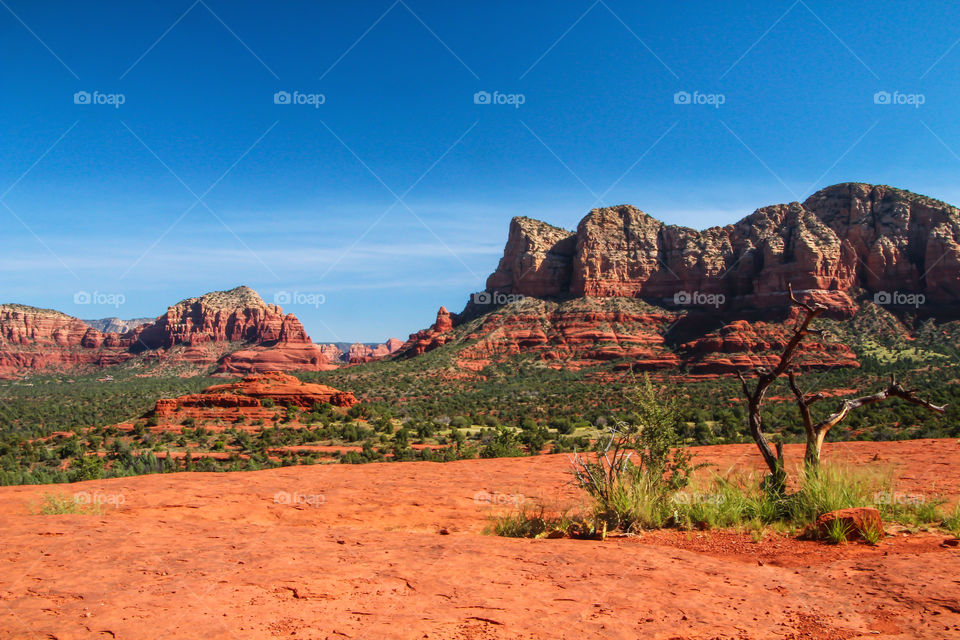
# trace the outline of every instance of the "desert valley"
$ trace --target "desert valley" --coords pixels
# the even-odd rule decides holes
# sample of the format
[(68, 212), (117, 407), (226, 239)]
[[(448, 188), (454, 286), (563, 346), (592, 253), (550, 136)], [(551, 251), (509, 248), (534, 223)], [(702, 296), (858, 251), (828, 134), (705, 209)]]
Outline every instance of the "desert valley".
[[(244, 286), (181, 301), (154, 320), (87, 322), (50, 309), (0, 305), (0, 388), (4, 412), (0, 504), (4, 513), (0, 618), (6, 637), (135, 637), (149, 619), (159, 637), (352, 637), (541, 638), (548, 619), (556, 637), (753, 638), (955, 637), (960, 634), (960, 542), (957, 350), (960, 345), (960, 211), (953, 206), (891, 187), (844, 183), (823, 190), (801, 203), (763, 207), (735, 224), (698, 231), (663, 224), (631, 206), (592, 210), (573, 233), (527, 217), (512, 220), (502, 259), (482, 292), (470, 293), (461, 312), (440, 309), (433, 324), (407, 338), (376, 345), (314, 344), (297, 318)], [(822, 471), (804, 462), (805, 415), (834, 418), (822, 431)], [(754, 431), (750, 386), (772, 376), (762, 412), (767, 432)], [(779, 451), (772, 467), (763, 452), (772, 441)]]
[(0, 611), (0, 640), (554, 640), (960, 640), (960, 81), (960, 3), (941, 2), (535, 0), (526, 2), (387, 0), (263, 3), (250, 0), (0, 0)]

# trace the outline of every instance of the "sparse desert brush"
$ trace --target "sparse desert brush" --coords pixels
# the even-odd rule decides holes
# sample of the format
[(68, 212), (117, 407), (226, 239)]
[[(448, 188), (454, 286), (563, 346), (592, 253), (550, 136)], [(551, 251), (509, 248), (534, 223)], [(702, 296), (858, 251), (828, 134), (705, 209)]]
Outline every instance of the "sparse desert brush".
[(806, 524), (815, 521), (819, 515), (839, 509), (861, 507), (873, 507), (883, 502), (878, 497), (893, 494), (893, 480), (889, 470), (881, 467), (867, 467), (838, 463), (822, 464), (819, 468), (805, 467), (798, 469), (800, 487), (798, 491), (788, 496), (784, 503), (787, 519), (800, 524)]
[(942, 526), (949, 531), (956, 537), (960, 538), (960, 502), (958, 502), (953, 509), (944, 519), (942, 523)]
[(101, 511), (100, 504), (83, 504), (75, 499), (75, 497), (66, 494), (48, 493), (43, 495), (39, 504), (32, 505), (31, 512), (36, 515), (84, 514), (85, 515), (99, 515)]
[(874, 524), (870, 524), (860, 530), (860, 534), (867, 543), (871, 545), (876, 545), (883, 538), (884, 534), (882, 527), (879, 527)]
[(545, 506), (525, 502), (514, 509), (495, 515), (491, 517), (491, 524), (488, 531), (496, 535), (505, 537), (528, 538), (536, 537), (547, 530), (548, 524), (548, 517)]

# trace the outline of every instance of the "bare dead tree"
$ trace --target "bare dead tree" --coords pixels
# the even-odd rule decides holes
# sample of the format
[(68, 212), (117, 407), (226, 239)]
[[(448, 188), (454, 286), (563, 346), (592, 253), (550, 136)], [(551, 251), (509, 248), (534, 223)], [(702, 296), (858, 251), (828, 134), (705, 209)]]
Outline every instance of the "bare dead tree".
[(788, 370), (802, 341), (811, 333), (818, 333), (809, 327), (813, 320), (827, 309), (821, 304), (809, 305), (796, 299), (792, 290), (792, 286), (787, 284), (791, 303), (802, 308), (804, 312), (794, 329), (794, 334), (785, 347), (776, 366), (771, 370), (763, 366), (756, 370), (757, 381), (752, 391), (740, 370), (738, 374), (748, 404), (749, 426), (751, 434), (759, 449), (770, 471), (771, 488), (782, 493), (786, 483), (786, 476), (783, 460), (782, 445), (777, 442), (775, 455), (771, 449), (770, 444), (763, 431), (763, 419), (761, 410), (767, 390), (774, 382)]
[(782, 493), (785, 488), (786, 478), (781, 444), (776, 442), (776, 454), (772, 450), (763, 430), (763, 419), (761, 411), (767, 390), (780, 377), (787, 373), (790, 387), (795, 395), (806, 433), (805, 463), (814, 469), (819, 465), (822, 443), (829, 430), (847, 417), (852, 410), (896, 397), (924, 407), (938, 413), (945, 412), (945, 406), (937, 406), (916, 396), (916, 390), (906, 390), (892, 377), (888, 388), (875, 394), (842, 401), (836, 411), (820, 422), (814, 423), (810, 409), (811, 405), (826, 398), (822, 392), (808, 394), (801, 391), (791, 366), (804, 339), (811, 334), (822, 335), (821, 331), (809, 328), (812, 321), (828, 309), (820, 304), (808, 304), (797, 299), (793, 293), (792, 286), (788, 284), (789, 299), (792, 305), (799, 307), (803, 311), (794, 328), (794, 333), (781, 354), (778, 364), (772, 369), (761, 367), (756, 369), (757, 381), (752, 391), (743, 375), (738, 370), (738, 377), (747, 400), (750, 431), (770, 471), (771, 488)]
[(797, 383), (795, 375), (792, 371), (789, 375), (789, 384), (796, 397), (806, 433), (805, 463), (811, 468), (819, 467), (822, 444), (829, 430), (844, 420), (852, 410), (884, 401), (890, 398), (899, 398), (908, 402), (922, 406), (936, 413), (945, 413), (946, 405), (938, 406), (916, 396), (916, 389), (910, 390), (904, 389), (891, 374), (889, 386), (885, 390), (869, 395), (842, 401), (835, 412), (816, 424), (812, 420), (809, 405), (826, 397), (822, 393), (806, 394), (801, 391)]

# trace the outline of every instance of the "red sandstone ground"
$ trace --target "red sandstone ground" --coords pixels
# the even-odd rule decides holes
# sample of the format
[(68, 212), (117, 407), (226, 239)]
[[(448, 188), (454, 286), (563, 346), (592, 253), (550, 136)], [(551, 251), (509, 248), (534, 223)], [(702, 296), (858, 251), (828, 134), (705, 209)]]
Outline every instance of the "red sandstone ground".
[[(759, 544), (736, 532), (651, 532), (638, 537), (593, 541), (504, 539), (481, 534), (495, 502), (510, 502), (516, 495), (576, 505), (580, 498), (571, 486), (566, 455), (520, 459), (312, 466), (243, 473), (156, 475), (54, 486), (0, 488), (0, 638), (411, 638), (440, 639), (573, 638), (739, 639), (960, 638), (960, 549), (942, 546), (943, 534), (896, 535), (873, 547), (862, 545), (831, 546), (771, 535)], [(960, 447), (954, 439), (826, 445), (826, 455), (860, 464), (893, 464), (903, 479), (902, 490), (955, 495), (960, 491)], [(105, 502), (102, 515), (30, 515), (30, 504), (51, 492), (83, 495)], [(700, 460), (716, 462), (720, 468), (754, 462), (757, 454), (747, 445), (699, 448)], [(786, 454), (796, 460), (799, 450), (788, 446)]]

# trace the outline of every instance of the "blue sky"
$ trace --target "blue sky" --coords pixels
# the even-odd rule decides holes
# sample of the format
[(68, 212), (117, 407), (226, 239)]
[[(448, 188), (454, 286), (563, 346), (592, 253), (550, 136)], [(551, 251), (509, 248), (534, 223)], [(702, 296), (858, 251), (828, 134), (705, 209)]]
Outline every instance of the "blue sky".
[[(528, 215), (571, 229), (594, 206), (630, 203), (667, 222), (701, 228), (733, 222), (762, 205), (798, 200), (826, 185), (852, 180), (891, 184), (960, 204), (960, 85), (960, 7), (954, 3), (855, 2), (641, 3), (614, 0), (565, 2), (246, 2), (221, 0), (146, 2), (1, 0), (0, 5), (0, 300), (56, 308), (80, 317), (154, 317), (182, 298), (246, 283), (300, 317), (314, 341), (378, 341), (428, 326), (440, 304), (459, 311), (498, 263), (511, 216)], [(507, 104), (475, 103), (475, 94), (486, 91)], [(77, 304), (77, 292), (98, 293), (91, 304)]]

